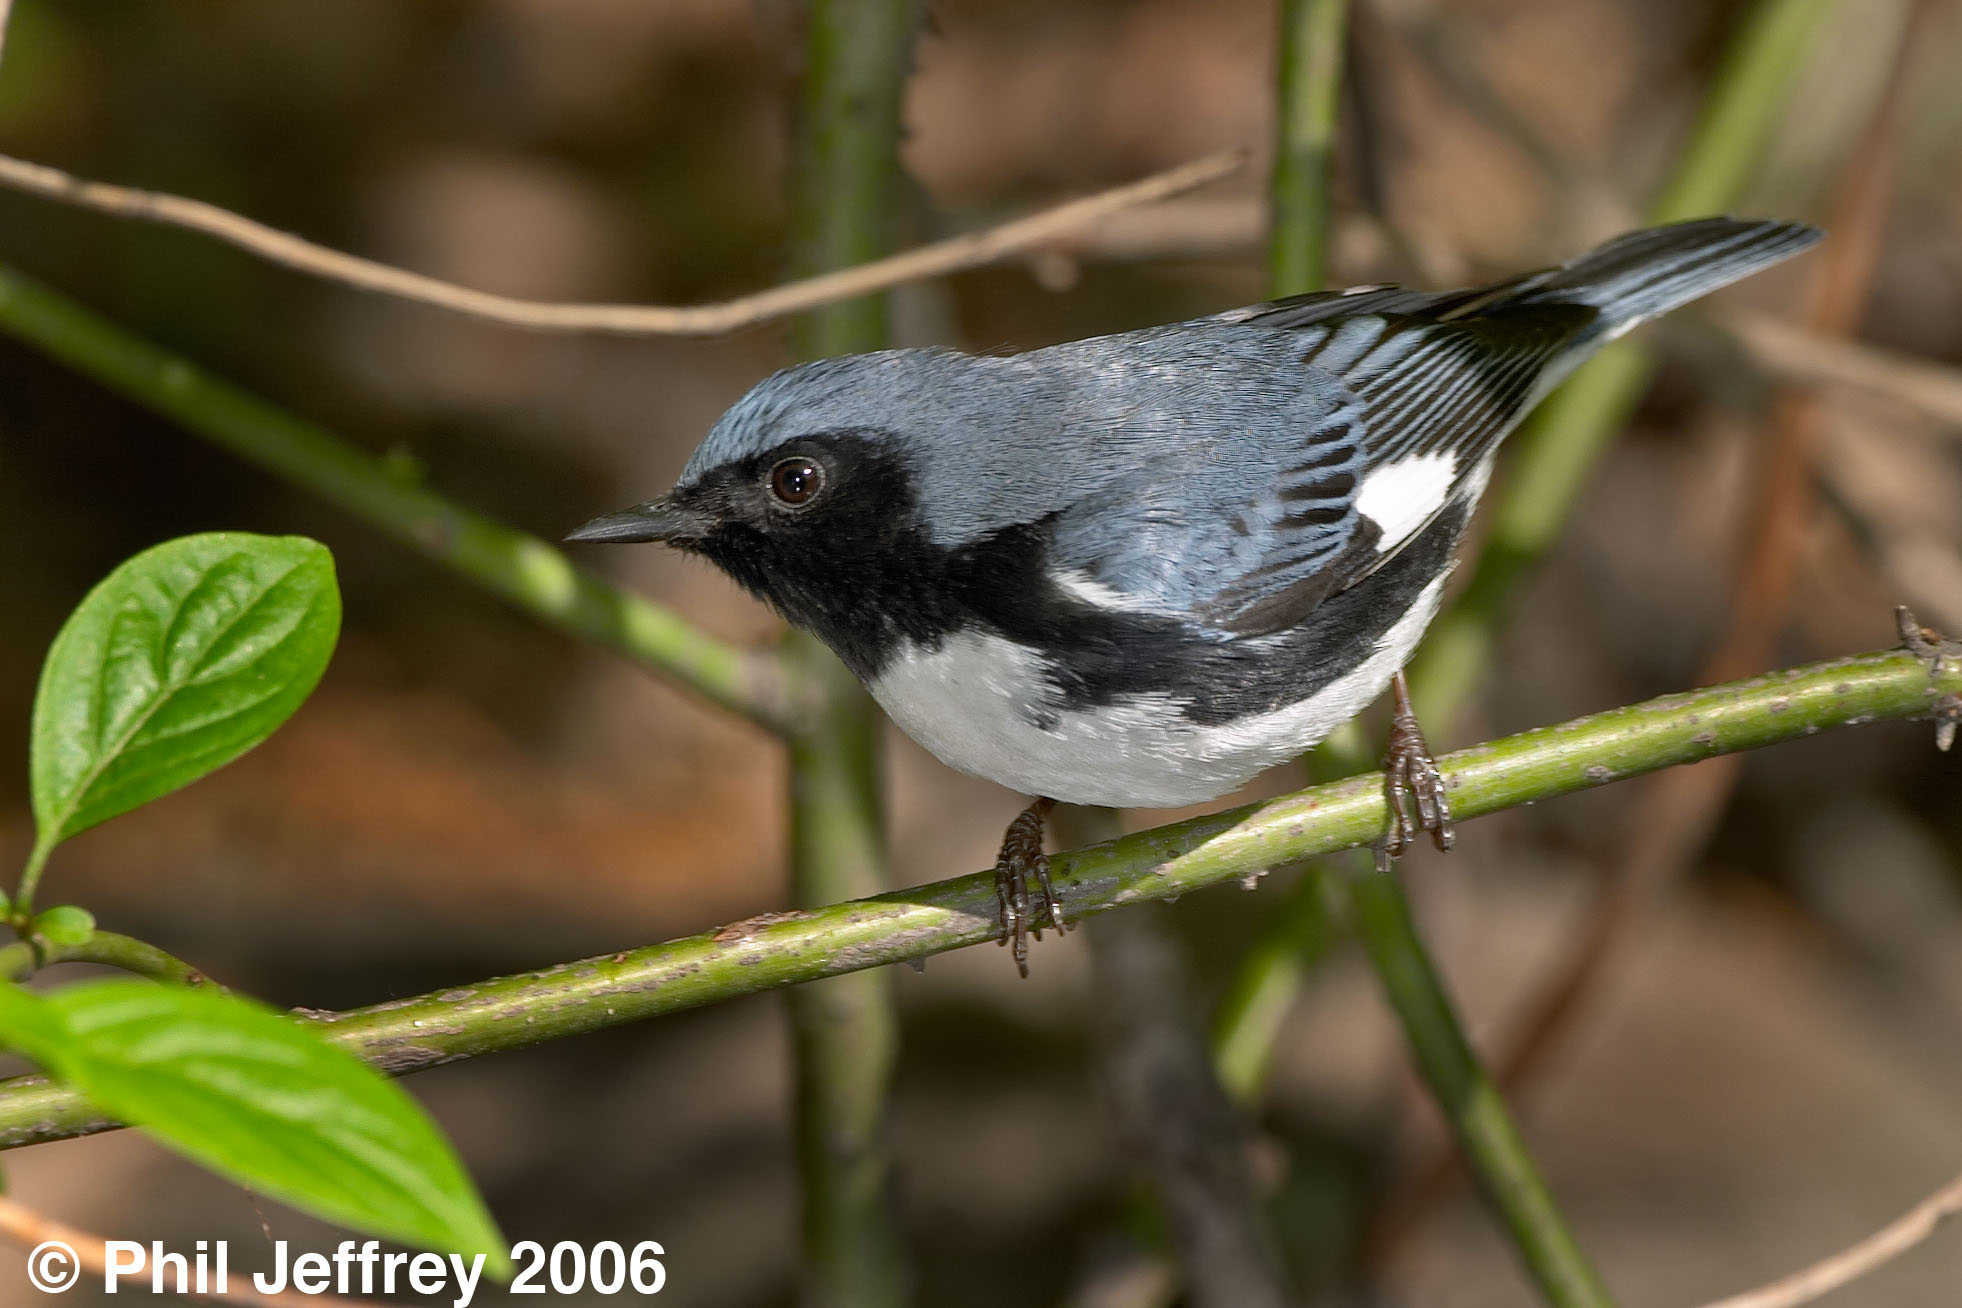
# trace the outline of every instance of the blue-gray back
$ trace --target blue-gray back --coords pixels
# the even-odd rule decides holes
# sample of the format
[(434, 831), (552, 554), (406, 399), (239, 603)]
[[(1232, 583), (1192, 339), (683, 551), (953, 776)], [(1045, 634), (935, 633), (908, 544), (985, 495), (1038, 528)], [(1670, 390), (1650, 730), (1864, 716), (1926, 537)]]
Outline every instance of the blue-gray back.
[(1022, 523), (1047, 526), (1052, 570), (1106, 604), (1172, 613), (1230, 638), (1294, 626), (1324, 597), (1376, 569), (1470, 484), (1496, 445), (1548, 389), (1604, 341), (1631, 325), (1810, 245), (1818, 233), (1801, 225), (1710, 219), (1624, 235), (1563, 267), (1468, 291), (1428, 293), (1386, 287), (1306, 296), (1205, 318), (996, 358), (935, 349), (890, 351), (805, 364), (767, 378), (726, 414), (693, 457), (681, 481), (804, 435), (855, 431), (897, 452), (913, 474), (919, 528), (938, 545), (960, 547)]

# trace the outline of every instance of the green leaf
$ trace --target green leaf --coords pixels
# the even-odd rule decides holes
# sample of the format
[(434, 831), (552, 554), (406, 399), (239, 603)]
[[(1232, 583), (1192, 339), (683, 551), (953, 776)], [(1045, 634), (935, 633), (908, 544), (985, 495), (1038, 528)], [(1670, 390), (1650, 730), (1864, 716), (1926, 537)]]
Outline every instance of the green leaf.
[(49, 651), (34, 705), (31, 744), (31, 783), (39, 854), (67, 837), (176, 789), (225, 764), (263, 740), (305, 700), (324, 670), (338, 634), (341, 607), (330, 554), (323, 545), (305, 538), (214, 533), (171, 540), (126, 561), (88, 595), (63, 627)]
[(50, 1065), (37, 1051), (57, 1048), (64, 1040), (59, 1021), (41, 998), (9, 982), (0, 982), (0, 1044), (27, 1054), (45, 1067)]
[(508, 1276), (508, 1250), (460, 1163), (435, 1125), (402, 1088), (299, 1021), (234, 994), (126, 979), (72, 985), (42, 997), (10, 984), (0, 984), (0, 1041), (19, 1050), (112, 1116), (139, 1126), (206, 1167), (309, 1213), (360, 1231), (443, 1252), (487, 1255), (486, 1267), (498, 1279)]
[(92, 914), (86, 909), (73, 905), (60, 905), (43, 910), (33, 920), (33, 930), (52, 944), (60, 946), (82, 945), (93, 936), (96, 924)]

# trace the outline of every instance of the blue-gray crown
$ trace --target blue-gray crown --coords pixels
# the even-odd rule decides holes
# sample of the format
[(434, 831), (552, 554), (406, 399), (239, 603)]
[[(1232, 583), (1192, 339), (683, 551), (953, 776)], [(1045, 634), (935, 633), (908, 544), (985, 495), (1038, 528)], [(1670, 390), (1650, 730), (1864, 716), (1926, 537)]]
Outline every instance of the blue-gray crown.
[(795, 438), (845, 430), (905, 430), (910, 424), (921, 371), (930, 370), (935, 356), (949, 357), (937, 350), (905, 349), (831, 358), (785, 368), (759, 382), (724, 413), (692, 455), (679, 479), (686, 487), (717, 467), (759, 455)]

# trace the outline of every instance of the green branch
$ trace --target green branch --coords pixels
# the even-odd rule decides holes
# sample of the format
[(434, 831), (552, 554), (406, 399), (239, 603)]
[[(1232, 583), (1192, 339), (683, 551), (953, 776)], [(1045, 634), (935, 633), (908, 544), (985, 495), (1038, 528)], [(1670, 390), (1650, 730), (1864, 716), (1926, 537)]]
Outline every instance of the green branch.
[(206, 984), (209, 979), (189, 964), (144, 941), (118, 933), (95, 930), (85, 939), (74, 943), (59, 943), (43, 939), (33, 941), (19, 940), (0, 947), (0, 978), (18, 981), (45, 967), (68, 962), (81, 962), (113, 967), (140, 976), (181, 985)]
[[(891, 974), (870, 970), (791, 989), (788, 998), (796, 1068), (795, 1129), (803, 1205), (804, 1299), (818, 1308), (896, 1308), (908, 1302), (910, 1278), (893, 1189), (890, 1093), (898, 1052), (898, 1018)], [(808, 276), (868, 262), (891, 252), (898, 184), (901, 106), (916, 15), (913, 0), (813, 0), (806, 10), (805, 67), (793, 204), (794, 276)], [(792, 734), (789, 750), (791, 901), (803, 909), (873, 895), (887, 885), (880, 761), (884, 722), (870, 698), (822, 642), (801, 631), (790, 636), (785, 653), (809, 684), (823, 688), (822, 710), (806, 730)], [(871, 351), (888, 345), (886, 298), (882, 293), (829, 304), (800, 317), (792, 326), (796, 350), (805, 359)]]
[(1612, 1308), (1612, 1300), (1563, 1218), (1512, 1119), (1501, 1094), (1474, 1054), (1452, 1005), (1419, 938), (1400, 887), (1392, 877), (1368, 875), (1349, 882), (1358, 930), (1413, 1048), (1418, 1068), (1487, 1196), (1503, 1220), (1521, 1259), (1549, 1302), (1561, 1308)]
[[(907, 1302), (909, 1277), (893, 1191), (890, 1093), (898, 1055), (899, 1027), (892, 975), (884, 970), (864, 970), (793, 988), (788, 995), (796, 1073), (795, 1122), (802, 1196), (808, 1302), (833, 1308), (882, 1308)], [(816, 729), (791, 737), (789, 753), (792, 900), (804, 909), (874, 895), (887, 884), (880, 768), (883, 719), (841, 664), (815, 639), (800, 633), (791, 639), (812, 677), (831, 681), (827, 710)]]
[[(982, 872), (814, 910), (770, 915), (658, 945), (326, 1017), (337, 1039), (387, 1070), (402, 1072), (714, 1003), (759, 991), (995, 941), (999, 932), (992, 872)], [(1680, 694), (1514, 735), (1447, 755), (1440, 761), (1459, 817), (1467, 819), (1685, 763), (1880, 720), (1962, 718), (1962, 660), (1952, 656), (1933, 674), (1927, 661), (1903, 650), (1860, 655)], [(1053, 856), (1053, 876), (1073, 920), (1124, 904), (1171, 897), (1375, 840), (1387, 820), (1380, 776), (1372, 773)], [(93, 1117), (74, 1096), (20, 1079), (0, 1084), (0, 1145), (9, 1147), (78, 1133)]]
[[(1215, 1013), (1212, 1047), (1214, 1064), (1223, 1085), (1236, 1104), (1255, 1106), (1267, 1081), (1283, 1027), (1309, 977), (1347, 935), (1349, 927), (1339, 873), (1323, 862), (1301, 869), (1302, 882), (1284, 896), (1277, 914), (1241, 961)], [(1369, 871), (1366, 859), (1359, 871)]]
[(1320, 290), (1324, 283), (1332, 213), (1332, 191), (1348, 0), (1283, 0), (1280, 17), (1276, 156), (1270, 182), (1270, 220), (1267, 294), (1278, 297)]
[(180, 985), (206, 985), (209, 980), (202, 972), (159, 948), (142, 940), (113, 932), (97, 930), (87, 939), (71, 945), (48, 948), (44, 962), (49, 965), (60, 962), (83, 962), (112, 967), (140, 976)]
[(141, 338), (20, 273), (0, 266), (0, 329), (233, 453), (315, 493), (556, 628), (631, 659), (772, 730), (789, 731), (806, 715), (806, 694), (780, 659), (729, 645), (701, 632), (669, 610), (628, 594), (574, 564), (548, 543), (453, 503), (406, 478), (375, 456)]
[[(1276, 157), (1270, 181), (1267, 294), (1272, 298), (1321, 290), (1325, 283), (1348, 10), (1347, 0), (1283, 0), (1278, 17), (1277, 123)], [(1281, 1026), (1314, 967), (1342, 933), (1330, 910), (1325, 870), (1311, 865), (1277, 917), (1240, 964), (1213, 1020), (1213, 1062), (1221, 1083), (1236, 1103), (1250, 1105), (1265, 1081)], [(1338, 733), (1352, 744), (1359, 736), (1352, 723)], [(1368, 762), (1360, 761), (1344, 774), (1363, 770)]]

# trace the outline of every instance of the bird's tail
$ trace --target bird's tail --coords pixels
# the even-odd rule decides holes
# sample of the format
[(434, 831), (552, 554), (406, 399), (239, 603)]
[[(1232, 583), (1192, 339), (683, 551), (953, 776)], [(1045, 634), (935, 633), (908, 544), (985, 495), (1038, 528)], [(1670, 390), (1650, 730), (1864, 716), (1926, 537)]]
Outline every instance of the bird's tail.
[(1596, 331), (1610, 337), (1805, 249), (1821, 238), (1819, 229), (1800, 223), (1719, 217), (1695, 220), (1631, 232), (1613, 239), (1557, 269), (1525, 279), (1504, 300), (1505, 304), (1581, 303), (1602, 314)]

